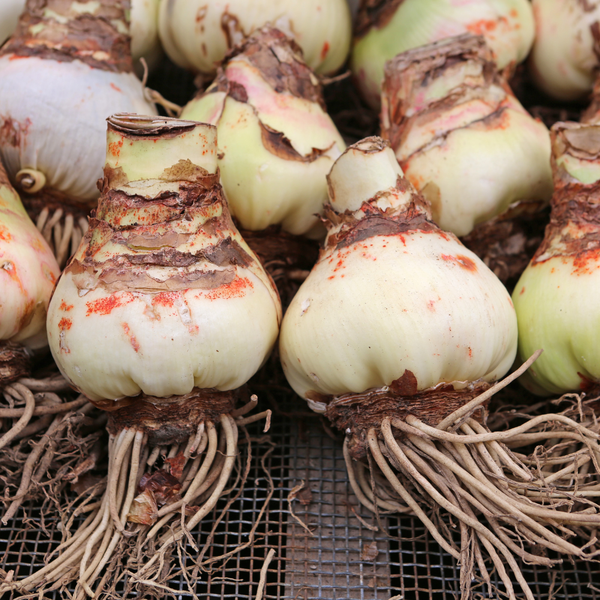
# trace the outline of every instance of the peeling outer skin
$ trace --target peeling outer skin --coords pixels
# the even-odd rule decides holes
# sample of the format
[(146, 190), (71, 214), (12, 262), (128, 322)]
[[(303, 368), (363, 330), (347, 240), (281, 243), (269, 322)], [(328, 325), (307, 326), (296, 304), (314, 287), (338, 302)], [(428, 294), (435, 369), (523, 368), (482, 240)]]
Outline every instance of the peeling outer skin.
[(417, 380), (411, 371), (405, 371), (402, 377), (395, 381), (387, 388), (376, 390), (369, 390), (360, 394), (347, 394), (333, 398), (314, 393), (309, 398), (327, 404), (325, 415), (340, 431), (351, 430), (350, 452), (353, 458), (357, 460), (366, 456), (368, 447), (366, 437), (369, 429), (374, 428), (378, 431), (385, 417), (405, 419), (410, 414), (431, 426), (435, 426), (459, 408), (489, 388), (491, 384), (480, 382), (460, 390), (455, 390), (451, 384), (438, 386), (436, 388), (417, 392)]
[[(158, 197), (151, 201), (119, 191), (112, 190), (102, 197), (97, 213), (101, 220), (92, 214), (90, 226), (82, 244), (86, 251), (83, 255), (77, 254), (65, 269), (65, 273), (73, 273), (75, 282), (81, 281), (83, 286), (92, 281), (110, 292), (122, 290), (169, 291), (191, 289), (212, 289), (235, 280), (235, 266), (252, 267), (254, 259), (235, 239), (225, 238), (210, 246), (193, 253), (163, 246), (191, 243), (197, 238), (233, 229), (233, 223), (228, 212), (223, 212), (218, 216), (205, 222), (200, 230), (187, 233), (177, 233), (168, 229), (164, 233), (159, 229), (162, 222), (191, 221), (208, 206), (220, 205), (224, 202), (221, 189), (218, 185), (207, 191), (202, 183), (185, 185), (179, 197)], [(207, 262), (221, 269), (193, 271), (189, 273), (174, 273), (167, 282), (153, 279), (146, 271), (151, 266), (171, 267), (176, 271), (178, 267), (189, 267), (202, 262)], [(141, 254), (116, 254), (98, 262), (95, 255), (98, 249), (93, 242), (95, 234), (102, 239), (102, 246), (113, 242), (117, 248), (142, 247), (147, 250)], [(138, 222), (133, 225), (120, 226), (119, 220), (132, 212), (153, 205), (163, 208), (156, 215), (150, 214), (149, 222)], [(173, 209), (165, 219), (165, 204)]]
[[(584, 265), (588, 257), (597, 260), (600, 253), (600, 180), (589, 184), (582, 183), (569, 175), (563, 166), (557, 165), (556, 158), (557, 149), (564, 156), (570, 155), (577, 159), (597, 161), (600, 156), (600, 148), (596, 139), (578, 136), (579, 124), (562, 124), (565, 128), (558, 131), (553, 129), (551, 133), (553, 148), (552, 164), (554, 183), (554, 192), (551, 202), (551, 214), (544, 239), (532, 259), (532, 266), (555, 256), (575, 256), (576, 267), (579, 257)], [(569, 139), (572, 134), (578, 137)]]
[(11, 383), (29, 375), (31, 371), (31, 355), (24, 347), (18, 344), (8, 342), (0, 342), (0, 390)]
[(143, 395), (121, 401), (92, 401), (98, 408), (108, 412), (107, 430), (114, 435), (123, 429), (132, 428), (147, 433), (149, 443), (155, 445), (167, 444), (180, 442), (195, 434), (199, 424), (209, 422), (218, 423), (220, 416), (231, 412), (241, 394), (241, 389), (224, 392), (212, 389), (202, 389), (194, 388), (189, 394), (167, 398), (159, 398)]
[(478, 225), (466, 236), (460, 238), (461, 242), (468, 248), (477, 254), (504, 284), (514, 283), (527, 266), (544, 238), (544, 230), (549, 217), (549, 209), (535, 202), (519, 203), (525, 210), (517, 214), (510, 209), (501, 215)]
[(165, 191), (151, 199), (145, 197), (133, 195), (129, 197), (110, 197), (114, 193), (111, 188), (126, 185), (129, 181), (126, 175), (120, 167), (116, 168), (104, 167), (104, 179), (98, 182), (98, 186), (102, 194), (106, 194), (107, 198), (103, 204), (105, 213), (112, 211), (116, 207), (121, 207), (125, 203), (125, 207), (122, 211), (124, 215), (127, 210), (142, 208), (157, 203), (167, 206), (190, 206), (195, 203), (197, 196), (197, 188), (204, 190), (211, 190), (219, 181), (219, 173), (210, 174), (200, 167), (194, 165), (188, 160), (181, 159), (178, 164), (164, 171), (161, 175), (162, 181), (177, 182), (184, 178), (193, 183), (193, 188), (182, 184), (177, 193)]
[[(411, 200), (409, 205), (395, 210), (391, 209), (381, 210), (375, 203), (380, 195), (378, 195), (363, 204), (361, 208), (362, 218), (357, 218), (353, 212), (349, 211), (342, 213), (337, 212), (329, 203), (324, 206), (324, 223), (330, 232), (326, 241), (326, 249), (339, 249), (378, 235), (390, 235), (412, 231), (440, 231), (439, 227), (430, 220), (429, 207), (422, 195), (416, 192), (406, 178), (398, 177), (396, 188), (401, 192), (411, 191)], [(330, 197), (334, 199), (334, 194), (330, 187)], [(444, 232), (445, 236), (456, 237), (452, 234)], [(334, 228), (338, 229), (331, 233)]]
[[(191, 131), (195, 128), (195, 124), (191, 124), (188, 122), (182, 121), (180, 125), (175, 125), (171, 120), (162, 124), (158, 118), (151, 126), (148, 122), (147, 118), (142, 117), (140, 121), (136, 124), (136, 115), (128, 115), (124, 116), (118, 115), (111, 116), (109, 128), (118, 131), (125, 137), (132, 140), (135, 140), (141, 137), (160, 137), (164, 139), (175, 138), (183, 133)], [(201, 169), (203, 173), (208, 173), (198, 165), (195, 169)], [(131, 132), (135, 129), (135, 135)]]
[[(129, 29), (129, 0), (96, 0), (92, 3), (79, 0), (29, 0), (25, 11), (20, 18), (16, 32), (0, 51), (0, 55), (12, 55), (16, 57), (36, 56), (36, 57), (64, 62), (79, 60), (94, 68), (117, 72), (132, 72)], [(93, 14), (89, 8), (92, 4), (97, 6)], [(58, 18), (54, 18), (47, 13), (56, 14)]]
[[(401, 146), (412, 121), (417, 117), (422, 119), (424, 114), (430, 113), (434, 115), (461, 104), (469, 97), (472, 97), (474, 89), (481, 89), (480, 96), (485, 97), (487, 88), (495, 84), (505, 89), (507, 95), (512, 95), (507, 83), (497, 72), (491, 51), (482, 36), (476, 36), (469, 33), (452, 38), (402, 53), (386, 63), (384, 80), (382, 86), (382, 104), (381, 119), (382, 137), (389, 140), (394, 151)], [(414, 110), (414, 98), (419, 95), (422, 84), (438, 77), (443, 77), (446, 69), (456, 63), (470, 61), (481, 64), (481, 73), (476, 84), (471, 76), (471, 85), (463, 85), (453, 88), (451, 94)], [(499, 103), (494, 109), (490, 107), (489, 116), (495, 113), (502, 107)], [(437, 133), (436, 137), (444, 137), (449, 131)]]
[[(289, 38), (277, 29), (267, 26), (257, 31), (250, 37), (228, 52), (223, 62), (224, 66), (241, 53), (256, 68), (260, 71), (263, 77), (271, 86), (275, 92), (282, 93), (286, 92), (296, 97), (316, 103), (326, 112), (326, 108), (322, 92), (322, 87), (310, 68), (304, 63), (302, 51), (295, 41)], [(224, 72), (220, 66), (214, 83), (208, 91), (224, 91), (237, 100), (243, 102), (247, 100), (244, 88), (234, 82), (229, 82)], [(199, 92), (198, 97), (203, 94)]]
[(373, 28), (381, 28), (385, 27), (403, 2), (403, 0), (361, 0), (355, 23), (355, 40), (360, 39)]
[[(223, 67), (219, 67), (216, 80), (206, 93), (223, 92), (238, 102), (248, 103), (248, 93), (241, 83), (229, 79), (227, 75), (227, 64), (241, 54), (254, 67), (277, 94), (287, 94), (319, 105), (323, 111), (327, 111), (323, 97), (321, 85), (309, 67), (303, 62), (301, 50), (297, 44), (278, 30), (270, 27), (264, 27), (244, 42), (236, 47), (226, 56)], [(333, 144), (323, 149), (314, 148), (309, 154), (303, 155), (295, 150), (290, 140), (282, 133), (263, 123), (255, 107), (249, 104), (255, 112), (260, 126), (263, 145), (270, 153), (285, 160), (294, 160), (304, 162), (313, 162), (330, 150)], [(201, 97), (204, 93), (199, 93), (196, 97)]]

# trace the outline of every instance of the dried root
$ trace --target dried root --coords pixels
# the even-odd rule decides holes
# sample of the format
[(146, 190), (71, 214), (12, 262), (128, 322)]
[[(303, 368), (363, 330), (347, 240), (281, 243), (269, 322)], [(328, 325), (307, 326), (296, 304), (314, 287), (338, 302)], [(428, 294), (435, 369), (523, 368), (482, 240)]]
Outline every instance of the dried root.
[(88, 228), (88, 220), (82, 215), (78, 216), (62, 208), (52, 209), (45, 207), (39, 213), (36, 220), (36, 226), (48, 243), (54, 254), (60, 267), (64, 267), (68, 259), (77, 249)]
[(0, 521), (5, 525), (13, 518), (23, 501), (39, 494), (43, 487), (53, 497), (60, 495), (59, 488), (64, 487), (63, 475), (79, 461), (90, 443), (94, 443), (100, 436), (90, 437), (86, 434), (77, 437), (77, 444), (73, 445), (75, 435), (73, 431), (85, 422), (93, 407), (83, 395), (73, 399), (71, 394), (61, 397), (56, 393), (70, 388), (62, 376), (57, 374), (44, 378), (23, 378), (4, 387), (0, 404), (0, 477), (4, 485), (1, 500), (7, 508)]
[[(351, 438), (346, 438), (344, 450), (351, 485), (360, 501), (372, 511), (414, 512), (444, 550), (461, 562), (461, 596), (468, 599), (475, 565), (485, 583), (491, 582), (482, 550), (490, 558), (504, 585), (509, 598), (516, 598), (510, 571), (528, 599), (534, 598), (516, 560), (550, 567), (562, 561), (544, 556), (546, 550), (587, 561), (598, 556), (595, 533), (600, 523), (600, 506), (593, 499), (600, 494), (600, 434), (592, 411), (580, 412), (578, 420), (567, 414), (528, 415), (520, 426), (493, 433), (473, 416), (473, 411), (502, 386), (514, 379), (518, 372), (459, 409), (434, 428), (413, 415), (400, 419), (389, 416), (384, 418), (380, 428), (371, 427), (367, 434), (369, 457), (375, 464), (370, 480), (362, 463), (352, 460), (350, 450)], [(456, 544), (451, 533), (432, 521), (425, 509), (426, 505), (445, 511), (457, 520), (460, 527), (460, 548)], [(545, 443), (529, 455), (516, 455), (511, 449)]]
[[(110, 580), (128, 575), (131, 585), (166, 587), (160, 582), (170, 571), (169, 558), (174, 549), (181, 546), (181, 542), (190, 540), (190, 533), (207, 514), (212, 511), (220, 498), (230, 493), (237, 483), (226, 489), (239, 456), (238, 447), (238, 428), (260, 419), (270, 420), (270, 411), (250, 416), (245, 415), (257, 404), (255, 396), (247, 405), (229, 414), (222, 414), (219, 423), (208, 421), (200, 423), (194, 435), (181, 444), (151, 447), (146, 432), (128, 426), (109, 438), (109, 465), (102, 498), (94, 502), (92, 493), (74, 510), (70, 509), (70, 518), (63, 528), (65, 538), (54, 552), (58, 555), (36, 572), (23, 580), (0, 585), (0, 594), (11, 589), (29, 593), (36, 588), (41, 592), (65, 588), (70, 582), (77, 581), (73, 599), (82, 600), (88, 596), (96, 597)], [(87, 513), (87, 517), (74, 532), (70, 533), (76, 516)], [(239, 470), (238, 477), (245, 481), (250, 467), (250, 448), (246, 468)], [(123, 563), (127, 558), (131, 570), (123, 571)]]

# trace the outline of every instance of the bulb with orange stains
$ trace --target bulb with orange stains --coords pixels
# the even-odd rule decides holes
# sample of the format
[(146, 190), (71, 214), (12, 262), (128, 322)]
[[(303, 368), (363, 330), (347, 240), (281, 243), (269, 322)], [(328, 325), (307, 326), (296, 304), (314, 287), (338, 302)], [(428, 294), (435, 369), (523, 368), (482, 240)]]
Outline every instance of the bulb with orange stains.
[(218, 180), (215, 127), (192, 122), (124, 116), (110, 118), (103, 192), (98, 208), (90, 223), (90, 230), (61, 278), (50, 309), (49, 330), (51, 348), (59, 367), (72, 384), (94, 401), (112, 402), (141, 393), (157, 397), (189, 394), (194, 388), (236, 389), (245, 383), (263, 363), (278, 334), (279, 300), (271, 282), (231, 222)]
[[(471, 397), (473, 382), (492, 382), (503, 376), (512, 364), (516, 352), (517, 334), (516, 316), (508, 292), (494, 274), (452, 234), (443, 231), (431, 221), (429, 207), (404, 176), (389, 145), (379, 138), (368, 138), (352, 146), (337, 160), (328, 177), (330, 200), (325, 211), (329, 232), (321, 256), (286, 312), (281, 328), (280, 353), (284, 371), (293, 389), (308, 402), (313, 410), (331, 415), (331, 401), (342, 396), (365, 396), (385, 388), (393, 397), (394, 381), (410, 382), (406, 396), (439, 393), (439, 386), (448, 386), (453, 405)], [(445, 417), (441, 404), (437, 413), (440, 420)]]
[(600, 323), (600, 312), (597, 301), (600, 290), (600, 125), (558, 122), (552, 128), (553, 167), (555, 190), (551, 204), (551, 216), (544, 240), (515, 287), (513, 298), (519, 321), (519, 355), (523, 359), (532, 348), (544, 348), (542, 356), (521, 379), (522, 383), (533, 392), (544, 395), (581, 391), (588, 392), (600, 384), (600, 345), (597, 340)]

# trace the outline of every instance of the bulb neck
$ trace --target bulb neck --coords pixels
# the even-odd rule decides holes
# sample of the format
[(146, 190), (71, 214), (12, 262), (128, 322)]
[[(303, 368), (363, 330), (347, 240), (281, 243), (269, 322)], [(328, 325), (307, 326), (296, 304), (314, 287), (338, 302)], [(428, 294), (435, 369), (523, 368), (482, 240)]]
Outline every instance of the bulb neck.
[(551, 133), (554, 192), (552, 197), (550, 222), (546, 229), (545, 236), (531, 263), (535, 264), (556, 256), (577, 256), (579, 261), (585, 261), (591, 252), (595, 256), (598, 244), (595, 240), (600, 238), (600, 125), (559, 122), (552, 127)]
[(475, 97), (485, 97), (494, 83), (504, 87), (494, 62), (492, 53), (485, 41), (484, 37), (467, 33), (403, 52), (386, 63), (384, 80), (382, 86), (382, 104), (381, 117), (382, 137), (389, 140), (394, 150), (400, 146), (407, 121), (420, 114), (446, 111), (468, 99)]
[(345, 244), (356, 238), (361, 239), (375, 235), (396, 233), (414, 228), (437, 228), (431, 221), (431, 215), (428, 203), (414, 188), (404, 175), (389, 144), (381, 138), (373, 136), (365, 139), (347, 148), (334, 164), (327, 178), (328, 182), (329, 203), (325, 205), (325, 215), (328, 228), (327, 246)]

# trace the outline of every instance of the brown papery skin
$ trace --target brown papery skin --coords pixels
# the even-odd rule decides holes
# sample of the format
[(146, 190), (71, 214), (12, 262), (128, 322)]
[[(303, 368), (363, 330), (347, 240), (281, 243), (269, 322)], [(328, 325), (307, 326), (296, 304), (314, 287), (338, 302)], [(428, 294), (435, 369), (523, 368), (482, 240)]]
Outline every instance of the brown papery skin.
[(552, 160), (554, 191), (551, 202), (551, 215), (544, 239), (532, 260), (532, 266), (555, 256), (573, 256), (575, 271), (586, 272), (586, 265), (589, 259), (596, 264), (600, 257), (600, 180), (586, 185), (572, 177), (562, 166), (557, 164), (556, 156), (567, 155), (592, 162), (600, 160), (600, 140), (597, 129), (592, 130), (580, 129), (580, 124), (559, 122), (552, 127), (551, 136), (553, 149)]
[(404, 420), (411, 414), (428, 425), (436, 426), (445, 418), (490, 387), (488, 383), (482, 382), (457, 391), (450, 385), (441, 385), (436, 388), (418, 392), (416, 379), (412, 371), (405, 371), (402, 377), (392, 382), (388, 390), (369, 390), (361, 394), (348, 394), (332, 399), (321, 396), (317, 400), (328, 401), (325, 415), (341, 432), (351, 428), (353, 434), (351, 438), (349, 447), (352, 457), (357, 460), (366, 456), (368, 445), (366, 437), (370, 428), (379, 429), (384, 418), (388, 417)]
[(29, 375), (31, 371), (31, 358), (29, 353), (26, 348), (19, 344), (8, 342), (0, 342), (0, 390), (11, 383)]
[[(482, 36), (475, 36), (468, 33), (456, 37), (402, 53), (386, 63), (385, 76), (382, 87), (382, 110), (381, 117), (382, 137), (389, 140), (394, 150), (401, 146), (405, 137), (414, 121), (426, 121), (428, 114), (434, 114), (448, 110), (464, 102), (467, 96), (479, 95), (477, 91), (482, 91), (494, 84), (501, 86), (509, 96), (513, 95), (505, 79), (498, 73), (490, 50)], [(478, 80), (471, 76), (469, 85), (466, 84), (453, 88), (453, 94), (431, 102), (426, 106), (414, 111), (415, 98), (420, 92), (422, 82), (445, 76), (446, 70), (456, 63), (464, 63), (468, 61), (481, 64), (482, 71)], [(491, 106), (487, 121), (500, 117), (503, 110), (503, 102), (496, 106)], [(444, 137), (447, 132), (441, 132), (438, 137)], [(412, 109), (411, 114), (407, 114), (408, 108)]]
[[(286, 92), (296, 97), (317, 103), (326, 111), (321, 85), (312, 71), (304, 62), (301, 49), (293, 39), (289, 38), (276, 28), (266, 26), (255, 32), (252, 36), (233, 48), (226, 56), (223, 62), (224, 66), (236, 56), (241, 55), (260, 71), (262, 76), (271, 86), (278, 93)], [(207, 92), (224, 91), (240, 102), (246, 102), (245, 89), (240, 84), (228, 81), (223, 67), (219, 67), (215, 81)], [(197, 97), (203, 96), (203, 92), (199, 92)]]
[(224, 391), (194, 388), (189, 394), (167, 398), (157, 398), (143, 394), (134, 398), (127, 398), (117, 402), (110, 400), (93, 402), (97, 407), (110, 413), (107, 428), (110, 434), (117, 435), (121, 430), (131, 427), (146, 432), (150, 444), (157, 445), (181, 442), (196, 433), (198, 423), (217, 422), (222, 414), (228, 414), (233, 410), (240, 395), (240, 390)]
[[(88, 4), (87, 0), (27, 0), (26, 8), (20, 19), (15, 33), (0, 51), (0, 56), (9, 55), (16, 57), (32, 56), (64, 62), (79, 60), (94, 68), (117, 72), (132, 72), (132, 62), (130, 48), (130, 36), (119, 32), (113, 23), (118, 21), (127, 26), (129, 25), (130, 0), (95, 0), (100, 6), (94, 14), (75, 12), (71, 6)], [(50, 11), (68, 19), (64, 24), (53, 18), (44, 16), (45, 11)], [(37, 29), (34, 34), (32, 28)]]

